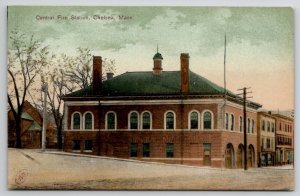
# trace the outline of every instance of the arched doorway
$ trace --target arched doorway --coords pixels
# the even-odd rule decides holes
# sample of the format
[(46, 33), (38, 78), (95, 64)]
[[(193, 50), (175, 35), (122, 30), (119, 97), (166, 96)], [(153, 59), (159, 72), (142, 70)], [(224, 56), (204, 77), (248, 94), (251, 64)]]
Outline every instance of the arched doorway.
[(234, 149), (232, 144), (230, 143), (228, 143), (226, 147), (225, 154), (225, 168), (234, 168), (234, 164), (235, 160), (234, 155)]
[(255, 154), (253, 145), (251, 145), (253, 144), (249, 145), (248, 150), (248, 162), (247, 160), (248, 164), (249, 169), (250, 167), (254, 167), (255, 159)]
[(237, 168), (243, 168), (244, 164), (244, 147), (241, 143), (238, 147), (237, 158)]

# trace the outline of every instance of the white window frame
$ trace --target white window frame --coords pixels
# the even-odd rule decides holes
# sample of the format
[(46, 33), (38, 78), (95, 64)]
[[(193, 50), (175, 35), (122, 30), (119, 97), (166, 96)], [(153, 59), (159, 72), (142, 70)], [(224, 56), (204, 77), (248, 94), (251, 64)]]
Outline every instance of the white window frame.
[[(167, 110), (164, 114), (164, 130), (176, 130), (176, 113), (172, 110)], [(169, 113), (169, 112), (173, 113), (174, 117), (174, 128), (172, 129), (167, 129), (166, 126), (166, 121), (167, 123), (166, 118), (167, 113)]]
[[(197, 110), (191, 110), (188, 115), (188, 129), (191, 130), (200, 130), (201, 126), (201, 120), (200, 122), (201, 117), (200, 116), (200, 112)], [(194, 111), (195, 112), (198, 114), (198, 125), (197, 129), (191, 129), (191, 115)]]
[[(90, 111), (86, 111), (83, 115), (83, 122), (82, 120), (83, 124), (82, 122), (83, 126), (83, 129), (86, 130), (92, 130), (90, 131), (94, 130), (94, 116), (92, 112)], [(90, 129), (86, 129), (85, 124), (85, 118), (86, 114), (89, 114), (87, 113), (91, 113), (92, 117), (92, 128)]]
[[(71, 129), (74, 130), (82, 130), (82, 114), (80, 112), (76, 111), (72, 113), (71, 118)], [(74, 121), (74, 116), (77, 112), (80, 116), (80, 128), (78, 129), (74, 129), (74, 125), (73, 127), (74, 123), (73, 125)]]
[[(139, 125), (140, 127), (139, 123), (140, 125), (139, 120), (139, 115), (138, 111), (130, 111), (128, 114), (128, 130), (139, 130), (140, 129)], [(132, 113), (137, 113), (137, 129), (133, 129), (131, 128), (130, 117)]]
[[(108, 111), (107, 113), (106, 111), (105, 120), (105, 129), (108, 130), (116, 130), (117, 128), (117, 116), (116, 112), (112, 111)], [(107, 118), (109, 113), (113, 113), (115, 116), (115, 128), (113, 129), (108, 129), (108, 123)]]
[[(202, 121), (201, 126), (202, 130), (213, 130), (214, 128), (214, 116), (212, 111), (207, 109), (205, 110), (203, 110), (201, 114), (201, 119)], [(207, 112), (211, 113), (211, 129), (204, 129), (204, 116), (205, 112)]]
[[(141, 114), (140, 121), (140, 129), (143, 130), (152, 130), (152, 113), (150, 111), (146, 110), (147, 111), (143, 111)], [(143, 129), (143, 114), (145, 113), (149, 113), (150, 115), (150, 129)]]

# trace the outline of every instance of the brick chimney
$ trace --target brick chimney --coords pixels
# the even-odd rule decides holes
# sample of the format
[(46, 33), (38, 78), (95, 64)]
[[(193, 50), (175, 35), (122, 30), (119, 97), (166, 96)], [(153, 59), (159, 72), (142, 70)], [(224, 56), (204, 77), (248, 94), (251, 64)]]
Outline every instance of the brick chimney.
[(187, 53), (181, 53), (180, 59), (181, 63), (181, 93), (184, 94), (188, 94), (189, 92), (189, 54)]
[(101, 94), (102, 78), (102, 57), (100, 56), (93, 56), (93, 80), (92, 85), (93, 89), (93, 95), (99, 95)]

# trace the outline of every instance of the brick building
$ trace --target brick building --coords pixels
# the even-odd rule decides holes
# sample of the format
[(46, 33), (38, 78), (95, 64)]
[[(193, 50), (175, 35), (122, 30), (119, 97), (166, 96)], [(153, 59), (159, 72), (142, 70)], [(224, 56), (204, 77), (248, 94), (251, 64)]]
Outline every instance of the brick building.
[(275, 128), (276, 130), (275, 122), (276, 124), (275, 119), (271, 114), (272, 113), (262, 112), (258, 112), (257, 129), (257, 146), (258, 154), (257, 152), (258, 158), (258, 166), (270, 166), (275, 165)]
[[(163, 71), (162, 63), (163, 59), (161, 53), (156, 53), (153, 58), (153, 71), (143, 72), (128, 72), (101, 82), (102, 68), (102, 62), (101, 57), (93, 56), (93, 84), (89, 87), (64, 96), (65, 105), (64, 134), (64, 150), (68, 152), (74, 152), (98, 155), (159, 162), (216, 167), (243, 168), (243, 108), (240, 99), (228, 90), (224, 97), (224, 89), (189, 70), (189, 55), (185, 53), (180, 55), (180, 71)], [(254, 168), (257, 164), (257, 109), (262, 106), (251, 101), (247, 106), (248, 166)]]
[(276, 120), (276, 158), (275, 163), (276, 165), (289, 164), (293, 164), (294, 160), (294, 119), (280, 114), (273, 114), (273, 115)]

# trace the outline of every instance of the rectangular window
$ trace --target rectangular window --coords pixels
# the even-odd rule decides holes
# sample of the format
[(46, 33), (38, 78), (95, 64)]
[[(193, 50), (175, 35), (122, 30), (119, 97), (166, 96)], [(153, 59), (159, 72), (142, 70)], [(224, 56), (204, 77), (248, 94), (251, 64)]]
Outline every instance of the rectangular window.
[(281, 122), (279, 125), (279, 129), (281, 132)]
[(271, 139), (271, 149), (275, 148), (274, 147), (273, 139)]
[(209, 152), (211, 148), (211, 144), (209, 143), (203, 143), (203, 146), (204, 150), (209, 150)]
[(267, 147), (269, 150), (270, 146), (270, 138), (267, 138)]
[(253, 134), (254, 132), (254, 120), (252, 120), (252, 127), (251, 128)]
[(143, 143), (143, 157), (150, 157), (150, 144), (148, 143)]
[(241, 116), (240, 118), (239, 129), (241, 133), (243, 130), (243, 120)]
[(72, 143), (72, 150), (80, 150), (80, 140), (73, 140)]
[(275, 130), (275, 125), (276, 124), (272, 123), (272, 132), (276, 131)]
[(287, 125), (285, 123), (285, 130), (283, 131), (287, 132)]
[(130, 157), (137, 157), (137, 143), (131, 143), (130, 146)]
[(267, 131), (270, 132), (270, 122), (267, 122)]
[(174, 144), (172, 143), (167, 143), (166, 146), (166, 157), (172, 158), (173, 156), (174, 158)]
[(85, 140), (85, 146), (84, 150), (92, 150), (93, 146), (92, 144), (92, 140)]

